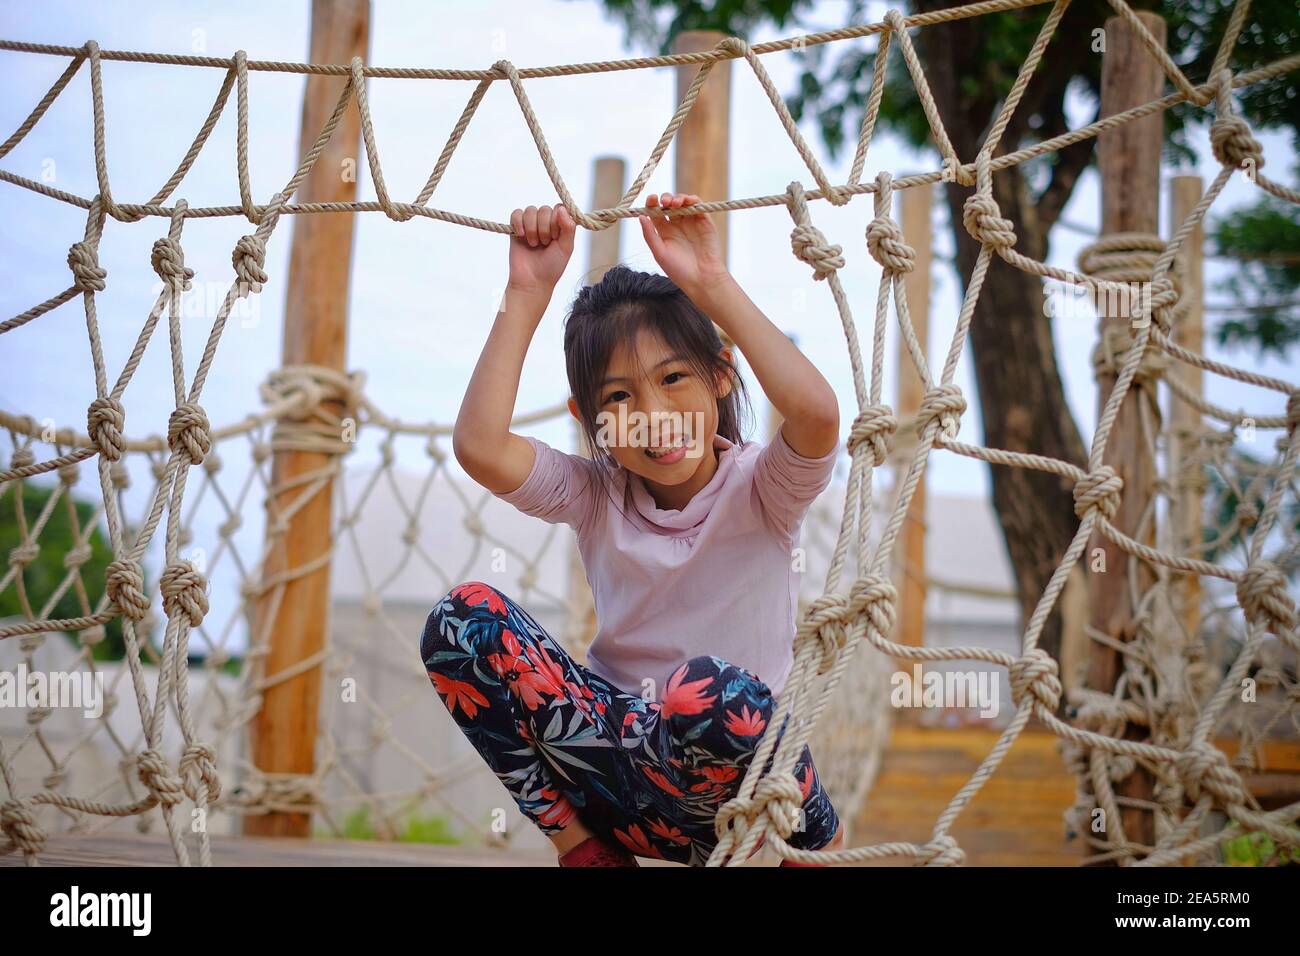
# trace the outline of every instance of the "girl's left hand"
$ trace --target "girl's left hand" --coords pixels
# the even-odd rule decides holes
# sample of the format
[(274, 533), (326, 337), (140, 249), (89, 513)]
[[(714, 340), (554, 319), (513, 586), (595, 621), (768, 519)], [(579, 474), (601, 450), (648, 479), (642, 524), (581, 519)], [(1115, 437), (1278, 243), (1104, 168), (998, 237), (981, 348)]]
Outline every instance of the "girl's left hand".
[[(710, 214), (670, 215), (659, 217), (639, 216), (647, 244), (666, 275), (689, 296), (705, 292), (729, 276), (722, 254), (720, 238)], [(664, 193), (648, 195), (646, 202), (647, 207), (660, 207), (666, 210), (682, 208), (701, 201), (699, 196), (691, 194)]]

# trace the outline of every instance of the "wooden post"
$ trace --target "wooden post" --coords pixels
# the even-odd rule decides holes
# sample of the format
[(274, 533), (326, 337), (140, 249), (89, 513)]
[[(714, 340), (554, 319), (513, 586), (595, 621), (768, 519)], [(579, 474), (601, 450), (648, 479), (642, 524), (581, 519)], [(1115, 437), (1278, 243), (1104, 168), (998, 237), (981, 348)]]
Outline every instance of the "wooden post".
[[(715, 64), (700, 91), (690, 113), (679, 129), (674, 140), (675, 159), (674, 192), (697, 194), (706, 202), (729, 198), (729, 134), (731, 62)], [(674, 41), (673, 53), (697, 53), (711, 50), (729, 34), (713, 30), (682, 31)], [(693, 63), (677, 66), (677, 103), (681, 102), (702, 67)], [(711, 214), (719, 235), (725, 262), (729, 251), (728, 215), (720, 212)], [(734, 348), (734, 342), (719, 328), (724, 345)]]
[[(580, 662), (585, 663), (587, 650), (597, 631), (597, 622), (593, 596), (575, 540), (569, 555), (569, 638), (566, 649)], [(622, 198), (626, 176), (625, 163), (622, 158), (606, 156), (596, 158), (592, 206), (593, 210), (613, 207)], [(598, 232), (589, 233), (588, 285), (598, 283), (607, 271), (620, 260), (621, 238), (621, 223)], [(579, 422), (571, 417), (578, 454), (590, 458), (592, 453)]]
[[(1171, 431), (1168, 472), (1176, 490), (1171, 516), (1175, 543), (1180, 554), (1202, 541), (1202, 476), (1199, 468), (1192, 474), (1185, 473), (1196, 454), (1202, 422), (1201, 412), (1174, 396), (1171, 400)], [(1172, 331), (1175, 344), (1197, 352), (1204, 351), (1203, 300), (1203, 227), (1199, 223), (1187, 238), (1180, 252), (1178, 263), (1181, 280), (1180, 300), (1185, 310)], [(1173, 177), (1171, 184), (1171, 237), (1201, 199), (1203, 188), (1201, 177), (1188, 175)], [(1201, 582), (1198, 575), (1182, 575), (1174, 579), (1177, 583), (1176, 604), (1182, 624), (1191, 636), (1198, 632), (1201, 620)], [(1190, 364), (1175, 362), (1168, 374), (1177, 375), (1184, 386), (1198, 396), (1203, 395), (1203, 370)]]
[[(700, 91), (689, 115), (678, 131), (675, 140), (675, 191), (696, 194), (708, 202), (729, 197), (730, 138), (729, 134), (731, 66), (729, 62), (715, 65)], [(711, 30), (693, 30), (680, 33), (674, 42), (673, 53), (705, 52), (713, 49), (729, 34)], [(677, 103), (681, 101), (698, 74), (700, 67), (692, 64), (677, 66)], [(729, 258), (729, 219), (725, 213), (713, 213), (712, 217), (719, 234), (724, 261)], [(768, 442), (775, 438), (783, 419), (778, 410), (767, 401), (765, 419)], [(735, 342), (719, 327), (718, 332), (724, 346), (735, 350)]]
[[(926, 483), (923, 476), (910, 502), (899, 540), (899, 560), (901, 568), (899, 623), (896, 641), (901, 644), (920, 646), (924, 645), (926, 588)], [(923, 352), (928, 349), (928, 330), (931, 252), (933, 244), (931, 222), (933, 187), (927, 184), (900, 191), (901, 225), (905, 240), (916, 252), (915, 268), (903, 277), (909, 312), (917, 339)], [(900, 334), (898, 344), (898, 418), (904, 420), (918, 414), (924, 393), (924, 384), (916, 370), (905, 342)], [(908, 465), (900, 457), (897, 464), (895, 488), (899, 487)]]
[[(310, 364), (345, 370), (347, 309), (354, 216), (332, 213), (294, 216), (284, 327), (282, 360), (285, 365)], [(322, 671), (318, 665), (267, 689), (251, 728), (251, 754), (254, 765), (267, 774), (308, 774), (313, 772)], [(287, 584), (278, 607), (269, 593), (257, 607), (255, 633), (271, 635), (264, 673), (270, 678), (319, 652), (325, 645), (330, 608), (329, 562)], [(312, 0), (310, 62), (342, 65), (368, 53), (369, 0)], [(359, 168), (360, 117), (354, 106), (343, 114), (333, 136), (294, 198), (300, 202), (351, 202), (357, 199), (356, 177), (343, 175), (346, 163)], [(271, 549), (263, 571), (267, 577), (290, 571), (328, 554), (332, 546), (333, 499), (331, 482), (292, 517), (279, 545)], [(339, 77), (309, 75), (303, 100), (299, 155), (307, 153), (336, 104), (341, 89)], [(310, 813), (275, 813), (245, 816), (242, 831), (247, 835), (310, 837)], [(273, 485), (277, 487), (297, 476), (329, 466), (332, 456), (313, 452), (276, 451), (273, 462)], [(294, 487), (276, 498), (280, 510), (295, 500), (300, 490)]]
[[(1153, 234), (1159, 231), (1160, 155), (1163, 137), (1163, 116), (1158, 112), (1099, 135), (1098, 161), (1102, 190), (1102, 236), (1128, 232)], [(1137, 539), (1140, 519), (1154, 496), (1157, 476), (1139, 415), (1143, 402), (1154, 417), (1153, 427), (1159, 429), (1159, 411), (1152, 383), (1133, 382), (1115, 422), (1104, 459), (1123, 480), (1122, 503), (1112, 523), (1123, 532)], [(1101, 87), (1101, 117), (1112, 115), (1161, 96), (1165, 77), (1158, 63), (1125, 20), (1115, 16), (1106, 21)], [(1133, 640), (1137, 618), (1129, 583), (1129, 555), (1095, 531), (1085, 557), (1089, 570), (1090, 626), (1122, 643)], [(1112, 690), (1121, 671), (1120, 652), (1094, 642), (1089, 657), (1088, 686), (1106, 692)], [(1155, 844), (1153, 815), (1138, 806), (1120, 810), (1126, 839), (1148, 845)], [(1139, 763), (1131, 775), (1115, 785), (1116, 794), (1150, 801), (1154, 780)], [(1100, 305), (1118, 304), (1114, 315), (1100, 312), (1101, 334), (1112, 327), (1127, 328), (1129, 303), (1113, 302), (1120, 296), (1099, 296)], [(1163, 46), (1165, 39), (1165, 20), (1155, 13), (1138, 12), (1143, 24)], [(1115, 383), (1114, 371), (1098, 372), (1098, 405), (1103, 408)], [(1155, 580), (1139, 563), (1138, 592), (1144, 593)], [(1130, 724), (1124, 729), (1124, 739), (1147, 739), (1146, 729)], [(1104, 559), (1104, 572), (1093, 569)], [(1147, 543), (1154, 544), (1154, 534), (1146, 534)]]

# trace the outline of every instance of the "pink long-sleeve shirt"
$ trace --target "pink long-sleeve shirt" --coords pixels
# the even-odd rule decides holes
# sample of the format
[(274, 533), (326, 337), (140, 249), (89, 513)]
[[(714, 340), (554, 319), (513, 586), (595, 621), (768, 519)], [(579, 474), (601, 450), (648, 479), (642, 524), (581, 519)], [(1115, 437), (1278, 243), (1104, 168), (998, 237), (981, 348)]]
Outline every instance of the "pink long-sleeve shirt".
[(800, 530), (808, 507), (828, 485), (841, 445), (816, 460), (798, 455), (779, 432), (766, 444), (750, 441), (741, 448), (719, 434), (715, 438), (719, 466), (709, 482), (680, 510), (659, 510), (641, 477), (616, 466), (609, 497), (602, 492), (592, 460), (560, 451), (529, 435), (536, 456), (529, 475), (519, 489), (496, 495), (532, 517), (573, 526), (594, 600), (599, 629), (588, 651), (588, 668), (623, 691), (642, 697), (647, 689), (661, 699), (673, 670), (690, 658), (708, 653), (750, 670), (779, 695), (792, 666), (801, 561), (795, 562)]

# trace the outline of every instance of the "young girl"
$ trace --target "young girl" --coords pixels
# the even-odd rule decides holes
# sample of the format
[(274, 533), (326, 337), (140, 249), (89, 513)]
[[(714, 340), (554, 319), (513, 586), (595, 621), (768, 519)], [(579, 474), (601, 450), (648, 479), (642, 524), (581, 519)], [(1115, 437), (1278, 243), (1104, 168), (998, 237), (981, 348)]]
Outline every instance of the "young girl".
[[(714, 821), (718, 808), (736, 794), (792, 665), (797, 593), (793, 556), (804, 514), (829, 481), (839, 448), (838, 398), (820, 373), (750, 300), (727, 271), (710, 216), (671, 214), (699, 197), (669, 193), (647, 199), (665, 215), (640, 220), (645, 240), (667, 277), (615, 267), (576, 296), (563, 332), (572, 413), (597, 451), (594, 459), (571, 455), (509, 430), (527, 347), (574, 249), (575, 225), (564, 205), (513, 210), (507, 292), (467, 389), (453, 433), (454, 455), (472, 479), (528, 515), (574, 527), (600, 624), (584, 666), (576, 661), (508, 594), (478, 581), (459, 584), (436, 603), (422, 635), (421, 654), (431, 680), (448, 711), (530, 820), (555, 843), (561, 865), (636, 865), (637, 855), (703, 866), (717, 842)], [(789, 844), (806, 850), (840, 846), (843, 831), (806, 748), (795, 769), (805, 800)], [(740, 347), (784, 422), (767, 445), (743, 441), (738, 424), (744, 384), (714, 322)]]

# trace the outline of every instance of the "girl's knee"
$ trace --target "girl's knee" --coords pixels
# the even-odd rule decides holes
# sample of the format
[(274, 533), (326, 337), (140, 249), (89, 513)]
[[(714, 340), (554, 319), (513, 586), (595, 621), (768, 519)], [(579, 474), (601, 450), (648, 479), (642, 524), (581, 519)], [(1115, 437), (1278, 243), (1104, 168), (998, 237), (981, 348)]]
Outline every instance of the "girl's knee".
[(755, 673), (741, 666), (713, 655), (701, 655), (687, 660), (685, 681), (710, 680), (706, 691), (715, 697), (710, 706), (720, 713), (742, 703), (761, 710), (765, 718), (770, 716), (773, 706), (771, 690)]
[(460, 583), (451, 588), (437, 604), (434, 609), (453, 607), (459, 605), (466, 609), (484, 608), (495, 614), (506, 615), (508, 598), (503, 591), (489, 584), (475, 580)]
[(670, 732), (682, 748), (685, 762), (693, 766), (703, 763), (741, 764), (753, 753), (773, 714), (775, 705), (770, 688), (751, 671), (711, 654), (690, 658), (675, 674), (665, 697)]
[(464, 617), (471, 612), (481, 613), (485, 610), (495, 616), (505, 617), (507, 613), (506, 596), (497, 588), (479, 581), (466, 581), (456, 585), (436, 601), (427, 618), (420, 642), (421, 658), (426, 661), (440, 649), (456, 646), (456, 634), (463, 625)]

